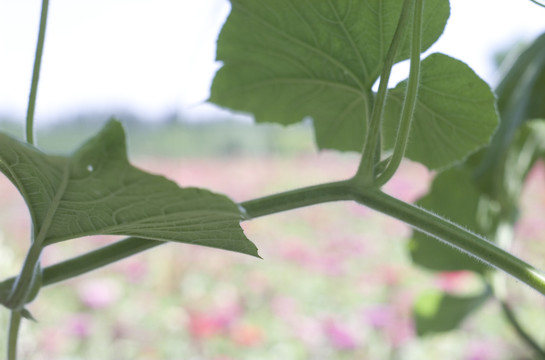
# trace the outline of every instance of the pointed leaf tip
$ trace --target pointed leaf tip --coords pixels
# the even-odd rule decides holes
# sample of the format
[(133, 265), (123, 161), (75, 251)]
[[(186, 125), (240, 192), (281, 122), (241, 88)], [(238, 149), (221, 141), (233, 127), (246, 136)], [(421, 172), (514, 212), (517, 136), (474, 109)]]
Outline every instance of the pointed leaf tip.
[(51, 156), (0, 133), (0, 169), (19, 190), (26, 202), (32, 217), (35, 241), (47, 245), (74, 238), (97, 234), (124, 235), (163, 241), (174, 241), (225, 249), (259, 257), (256, 246), (246, 238), (240, 226), (242, 215), (237, 205), (227, 197), (199, 188), (183, 188), (161, 176), (149, 174), (134, 167), (127, 160), (123, 126), (117, 121), (111, 120), (99, 133), (84, 144), (70, 157)]

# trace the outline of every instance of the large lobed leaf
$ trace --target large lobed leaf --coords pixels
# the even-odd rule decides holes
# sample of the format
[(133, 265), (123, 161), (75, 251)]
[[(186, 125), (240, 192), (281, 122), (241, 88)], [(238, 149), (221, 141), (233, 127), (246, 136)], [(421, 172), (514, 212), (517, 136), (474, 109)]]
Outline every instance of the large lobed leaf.
[[(435, 53), (424, 59), (421, 65), (421, 73), (417, 101), (406, 156), (425, 165), (431, 169), (443, 168), (453, 163), (462, 161), (470, 154), (489, 142), (498, 124), (498, 117), (495, 105), (495, 98), (489, 86), (474, 73), (467, 65), (444, 54)], [(387, 146), (392, 147), (395, 140), (407, 83), (405, 80), (389, 93), (385, 114), (384, 140)]]
[[(212, 86), (210, 101), (225, 107), (254, 114), (256, 121), (289, 124), (311, 117), (314, 123), (316, 139), (319, 148), (361, 151), (365, 137), (367, 117), (372, 105), (373, 97), (371, 88), (379, 76), (382, 69), (382, 65), (395, 31), (403, 2), (399, 0), (310, 0), (302, 1), (280, 0), (231, 0), (232, 10), (218, 38), (217, 59), (223, 62), (223, 66), (217, 73)], [(424, 13), (423, 51), (433, 44), (442, 32), (449, 15), (449, 0), (427, 0)], [(396, 61), (400, 61), (409, 57), (409, 42), (405, 38)]]
[(240, 226), (241, 212), (237, 205), (226, 197), (209, 191), (195, 188), (181, 188), (166, 178), (144, 172), (132, 166), (127, 160), (124, 134), (121, 124), (111, 120), (100, 133), (86, 143), (70, 157), (51, 156), (43, 153), (31, 146), (15, 140), (4, 134), (0, 134), (0, 169), (19, 190), (28, 206), (33, 223), (34, 239), (44, 246), (61, 241), (94, 234), (124, 235), (164, 241), (173, 241), (214, 247), (258, 256), (256, 246), (246, 238)]
[[(501, 122), (489, 146), (482, 151), (476, 171), (476, 175), (483, 191), (495, 196), (494, 190), (498, 190), (498, 179), (503, 180), (505, 171), (504, 164), (507, 155), (520, 139), (515, 139), (523, 126), (530, 119), (545, 119), (545, 34), (542, 34), (521, 53), (516, 56), (510, 56), (503, 66), (507, 70), (496, 90), (498, 101), (498, 108), (501, 118)], [(518, 181), (522, 181), (522, 176)]]

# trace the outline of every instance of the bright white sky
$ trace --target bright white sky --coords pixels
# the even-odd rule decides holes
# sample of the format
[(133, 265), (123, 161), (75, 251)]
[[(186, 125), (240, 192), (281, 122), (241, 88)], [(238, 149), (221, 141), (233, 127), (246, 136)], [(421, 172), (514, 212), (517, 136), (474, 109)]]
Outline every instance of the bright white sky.
[[(230, 9), (228, 0), (51, 0), (50, 11), (35, 121), (43, 124), (68, 114), (73, 114), (90, 110), (129, 109), (152, 120), (173, 112), (190, 116), (209, 114), (215, 108), (204, 103), (209, 94), (209, 87), (218, 65), (214, 62), (216, 37)], [(467, 62), (481, 77), (494, 82), (491, 54), (518, 39), (530, 40), (545, 30), (545, 10), (527, 0), (451, 0), (451, 16), (444, 35), (433, 48)], [(8, 114), (22, 121), (25, 117), (41, 4), (41, 0), (0, 0), (0, 114)]]

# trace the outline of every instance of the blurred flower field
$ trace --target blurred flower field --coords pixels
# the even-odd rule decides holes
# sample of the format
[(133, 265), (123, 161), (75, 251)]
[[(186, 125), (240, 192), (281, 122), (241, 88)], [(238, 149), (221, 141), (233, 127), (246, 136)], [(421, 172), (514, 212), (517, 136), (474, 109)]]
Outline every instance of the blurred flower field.
[[(43, 289), (36, 301), (29, 308), (39, 323), (25, 322), (21, 337), (21, 359), (97, 359), (106, 360), (143, 359), (235, 360), (364, 359), (457, 359), (476, 360), (531, 359), (531, 354), (524, 348), (499, 314), (499, 305), (491, 302), (463, 324), (460, 330), (419, 339), (415, 335), (411, 314), (413, 301), (419, 292), (431, 289), (470, 292), (474, 282), (471, 274), (462, 272), (436, 276), (411, 265), (405, 247), (410, 231), (405, 225), (363, 207), (348, 203), (331, 203), (270, 216), (243, 223), (246, 234), (258, 247), (264, 260), (218, 250), (179, 244), (167, 244), (70, 281)], [(242, 156), (198, 159), (175, 159), (137, 158), (133, 162), (142, 169), (162, 174), (184, 186), (206, 187), (241, 201), (296, 187), (349, 177), (357, 166), (357, 157), (324, 152), (318, 155), (301, 154), (291, 158)], [(18, 271), (28, 244), (28, 217), (21, 198), (3, 177), (0, 182), (2, 201), (0, 211), (0, 273), (7, 278)], [(532, 173), (521, 211), (523, 218), (516, 229), (519, 239), (514, 252), (545, 269), (544, 224), (545, 204), (545, 170), (540, 166)], [(525, 326), (543, 343), (545, 336), (540, 329), (545, 299), (509, 279), (510, 299)], [(386, 188), (387, 192), (406, 201), (413, 201), (425, 192), (432, 175), (416, 164), (407, 163)], [(42, 263), (51, 264), (112, 241), (110, 237), (94, 237), (58, 244), (46, 249)], [(4, 352), (8, 311), (0, 311), (0, 351)]]

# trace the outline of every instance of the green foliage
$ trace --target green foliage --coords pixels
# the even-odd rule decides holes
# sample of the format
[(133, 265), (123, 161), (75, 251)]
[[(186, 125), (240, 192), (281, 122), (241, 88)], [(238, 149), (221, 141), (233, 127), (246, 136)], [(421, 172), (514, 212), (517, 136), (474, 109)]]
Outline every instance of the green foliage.
[(239, 225), (242, 215), (237, 205), (225, 197), (205, 190), (192, 188), (181, 189), (174, 183), (162, 177), (146, 173), (131, 166), (127, 161), (123, 129), (118, 121), (110, 121), (99, 134), (86, 143), (70, 158), (47, 155), (30, 146), (0, 134), (0, 169), (18, 189), (26, 201), (32, 218), (34, 241), (44, 246), (73, 238), (97, 234), (126, 235), (156, 240), (182, 242), (209, 246), (258, 256), (256, 248), (244, 235)]
[[(545, 91), (545, 35), (542, 35), (513, 60), (506, 60), (508, 68), (496, 91), (498, 98), (497, 103), (501, 118), (501, 122), (489, 145), (470, 157), (464, 164), (441, 173), (435, 178), (429, 193), (418, 201), (419, 205), (436, 212), (462, 225), (475, 232), (486, 234), (492, 240), (502, 237), (510, 244), (513, 240), (510, 234), (506, 240), (500, 227), (512, 228), (517, 220), (518, 202), (525, 178), (537, 160), (543, 157), (545, 146), (545, 124), (541, 121), (530, 119), (545, 118), (545, 108), (542, 101), (537, 100)], [(426, 268), (436, 271), (471, 270), (482, 274), (488, 270), (485, 265), (440, 243), (434, 241), (422, 233), (415, 232), (409, 244), (410, 253), (415, 263)], [(443, 294), (449, 306), (456, 303), (460, 304), (458, 310), (449, 309), (446, 305), (436, 308), (430, 324), (418, 314), (417, 319), (419, 324), (430, 331), (419, 331), (422, 335), (432, 331), (447, 331), (453, 328), (441, 325), (452, 311), (459, 311), (466, 315), (477, 309), (482, 302), (466, 299), (455, 302), (447, 294)]]
[[(487, 84), (476, 75), (466, 64), (445, 55), (436, 53), (429, 56), (422, 62), (420, 83), (413, 123), (406, 156), (425, 165), (431, 169), (443, 168), (466, 158), (468, 154), (487, 144), (498, 124), (494, 95)], [(392, 148), (394, 143), (407, 83), (404, 81), (391, 91), (385, 111), (384, 139), (387, 147)]]
[(428, 291), (420, 295), (415, 304), (414, 310), (417, 334), (421, 336), (431, 334), (438, 332), (450, 331), (458, 327), (467, 316), (486, 302), (490, 295), (487, 290), (481, 294), (470, 296), (458, 296), (444, 293), (437, 291)]
[[(470, 230), (477, 233), (481, 232), (477, 222), (477, 216), (479, 205), (479, 192), (471, 178), (471, 174), (465, 169), (461, 167), (455, 167), (439, 174), (435, 179), (429, 193), (418, 201), (418, 205), (441, 215), (456, 223), (462, 224)], [(490, 268), (483, 263), (478, 261), (443, 243), (439, 242), (420, 232), (415, 232), (409, 244), (412, 259), (417, 264), (433, 270), (442, 271), (471, 270), (483, 272)]]
[[(231, 13), (220, 34), (218, 41), (217, 60), (222, 61), (224, 66), (217, 73), (212, 86), (210, 100), (218, 105), (253, 114), (257, 122), (275, 122), (288, 125), (310, 116), (314, 122), (316, 141), (319, 148), (360, 151), (363, 145), (368, 118), (373, 105), (373, 95), (371, 89), (381, 73), (384, 60), (395, 31), (402, 5), (398, 0), (371, 0), (359, 1), (345, 0), (332, 2), (315, 0), (307, 2), (251, 0), (233, 0)], [(422, 51), (432, 45), (442, 33), (449, 14), (449, 3), (445, 0), (428, 0), (424, 9), (424, 29)], [(405, 39), (395, 62), (407, 59), (409, 55), (409, 41)]]
[[(8, 348), (9, 360), (13, 360), (20, 318), (33, 316), (23, 307), (37, 295), (41, 286), (72, 277), (155, 246), (158, 241), (175, 241), (220, 248), (257, 256), (257, 248), (246, 238), (238, 222), (278, 212), (329, 201), (352, 200), (403, 221), (431, 237), (416, 233), (410, 243), (414, 263), (437, 271), (470, 269), (482, 275), (491, 267), (499, 268), (545, 294), (545, 274), (493, 244), (496, 239), (509, 237), (516, 218), (517, 203), (526, 173), (543, 154), (543, 124), (526, 122), (532, 118), (545, 117), (545, 105), (540, 96), (545, 92), (545, 34), (516, 59), (497, 91), (501, 124), (494, 134), (498, 122), (494, 95), (488, 86), (466, 65), (443, 54), (433, 54), (420, 62), (421, 53), (432, 45), (442, 33), (449, 15), (449, 0), (341, 0), (337, 1), (231, 0), (232, 11), (218, 39), (217, 60), (224, 62), (212, 85), (210, 100), (218, 105), (253, 114), (258, 122), (295, 123), (309, 117), (313, 120), (317, 147), (363, 152), (357, 174), (349, 179), (307, 187), (244, 202), (240, 206), (225, 197), (202, 189), (182, 188), (160, 176), (150, 174), (132, 167), (127, 160), (123, 128), (114, 120), (70, 157), (52, 156), (0, 133), (0, 169), (24, 197), (31, 215), (33, 230), (30, 248), (19, 276), (0, 282), (0, 302), (12, 311)], [(418, 334), (451, 330), (492, 295), (488, 281), (483, 275), (486, 291), (476, 296), (462, 297), (437, 292), (421, 296), (415, 308)], [(380, 187), (390, 179), (405, 155), (433, 169), (447, 170), (436, 177), (430, 193), (413, 206), (383, 193)], [(132, 237), (42, 270), (40, 263), (41, 250), (47, 245), (92, 234), (128, 235)], [(33, 143), (33, 114), (44, 39), (48, 0), (44, 0), (26, 130), (28, 142)], [(393, 64), (411, 57), (410, 77), (388, 93), (386, 84)], [(377, 94), (371, 91), (379, 76), (383, 76)], [(507, 319), (516, 329), (520, 328), (511, 313)], [(487, 235), (492, 241), (475, 234)]]

